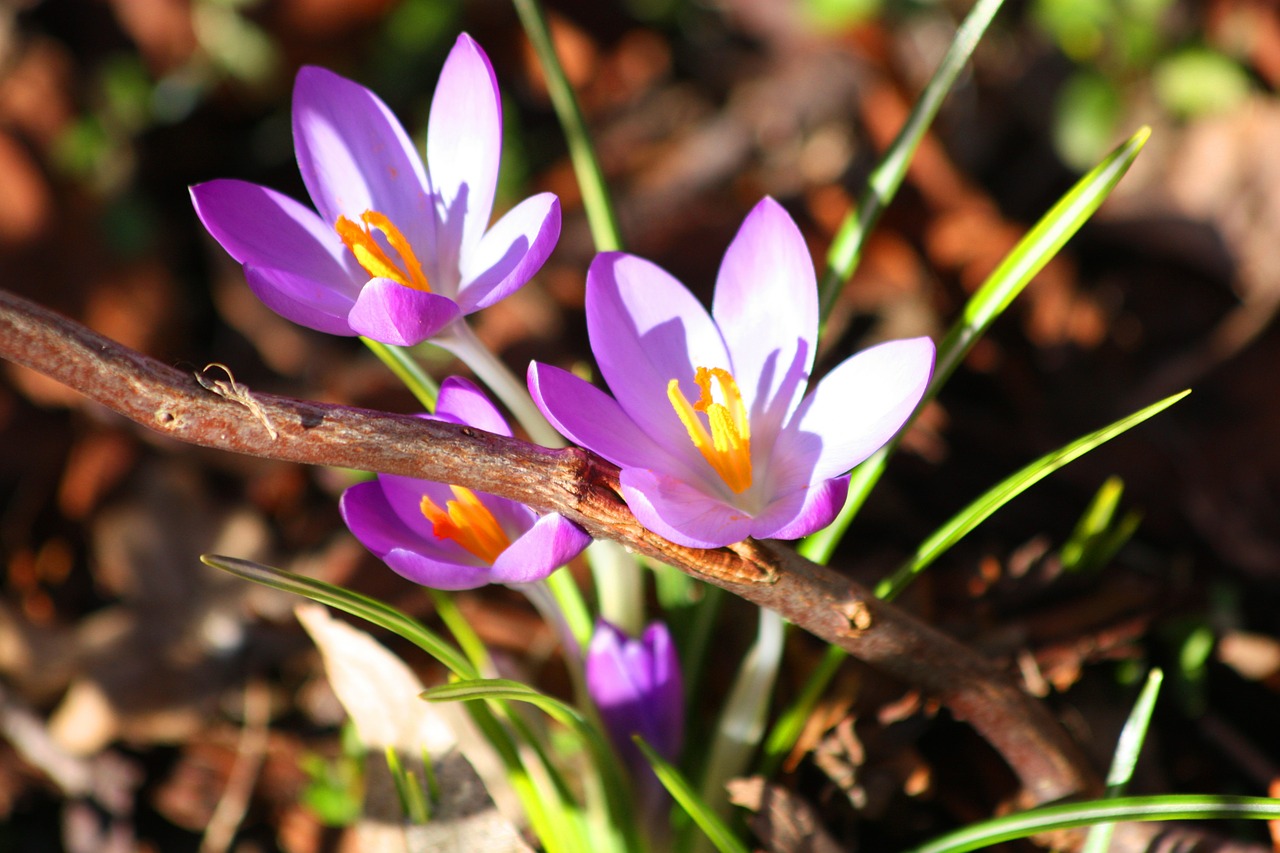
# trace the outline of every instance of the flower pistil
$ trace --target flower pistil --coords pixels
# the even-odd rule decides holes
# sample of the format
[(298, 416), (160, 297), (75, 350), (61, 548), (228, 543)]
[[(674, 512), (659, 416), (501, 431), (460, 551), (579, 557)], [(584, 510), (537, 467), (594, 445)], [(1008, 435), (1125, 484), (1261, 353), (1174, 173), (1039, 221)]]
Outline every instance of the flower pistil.
[[(389, 278), (407, 287), (430, 293), (431, 288), (410, 243), (388, 217), (378, 211), (366, 210), (361, 216), (362, 226), (344, 216), (339, 216), (335, 228), (344, 243), (364, 269), (373, 277)], [(401, 259), (403, 267), (392, 260), (372, 235), (375, 230), (383, 234), (391, 248)]]
[(432, 524), (434, 534), (437, 539), (451, 539), (464, 549), (490, 566), (511, 544), (510, 539), (491, 512), (470, 489), (452, 484), (451, 489), (456, 499), (446, 502), (446, 509), (442, 510), (429, 496), (423, 495), (420, 505), (421, 512)]
[[(740, 494), (750, 488), (752, 481), (749, 416), (736, 382), (731, 373), (721, 368), (697, 367), (694, 379), (700, 390), (699, 399), (691, 405), (680, 390), (678, 379), (670, 379), (667, 390), (668, 398), (696, 448), (735, 494)], [(715, 402), (712, 390), (713, 379), (719, 389), (724, 403)], [(698, 416), (699, 412), (706, 414), (710, 430)]]

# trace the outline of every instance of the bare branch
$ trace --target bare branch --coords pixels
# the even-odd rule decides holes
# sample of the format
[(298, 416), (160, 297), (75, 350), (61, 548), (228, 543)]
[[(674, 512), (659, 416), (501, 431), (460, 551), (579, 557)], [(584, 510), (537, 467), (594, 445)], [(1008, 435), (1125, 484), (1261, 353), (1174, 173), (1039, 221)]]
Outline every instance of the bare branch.
[(1007, 675), (968, 648), (888, 604), (836, 572), (803, 559), (787, 547), (748, 540), (726, 549), (704, 550), (677, 546), (642, 528), (617, 494), (617, 468), (582, 449), (551, 450), (473, 429), (404, 416), (252, 393), (252, 406), (239, 396), (211, 393), (195, 377), (120, 346), (75, 323), (0, 290), (0, 355), (55, 379), (140, 424), (186, 442), (269, 458), (390, 473), (457, 484), (516, 500), (543, 512), (556, 510), (597, 537), (613, 540), (783, 615), (788, 620), (863, 661), (940, 700), (957, 717), (970, 723), (1008, 762), (1022, 782), (1028, 805), (1096, 791), (1098, 782), (1085, 759), (1048, 712)]

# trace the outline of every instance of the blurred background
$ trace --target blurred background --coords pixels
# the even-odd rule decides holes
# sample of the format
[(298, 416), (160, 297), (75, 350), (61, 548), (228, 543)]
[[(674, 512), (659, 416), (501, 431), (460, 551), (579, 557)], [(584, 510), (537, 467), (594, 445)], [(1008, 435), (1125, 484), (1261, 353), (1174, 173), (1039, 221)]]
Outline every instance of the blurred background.
[[(820, 358), (826, 366), (877, 339), (940, 333), (1017, 238), (1089, 167), (1145, 123), (1154, 136), (1112, 198), (982, 342), (916, 426), (834, 562), (858, 580), (874, 581), (977, 494), (1032, 459), (1184, 386), (1196, 392), (1172, 410), (1052, 477), (994, 517), (912, 587), (906, 606), (1017, 672), (1104, 764), (1143, 671), (1156, 663), (1170, 676), (1134, 791), (1264, 794), (1280, 768), (1280, 396), (1275, 389), (1280, 340), (1271, 321), (1280, 302), (1280, 12), (1269, 0), (1009, 0), (947, 104), (837, 306)], [(430, 622), (430, 600), (365, 553), (344, 530), (335, 501), (351, 475), (213, 453), (157, 437), (42, 377), (3, 364), (0, 394), (0, 851), (342, 850), (360, 808), (360, 758), (289, 597), (220, 575), (196, 559), (211, 551), (259, 560), (377, 595)], [(253, 390), (408, 412), (414, 401), (359, 343), (299, 329), (263, 308), (193, 215), (186, 187), (216, 177), (241, 177), (306, 198), (293, 157), (288, 102), (296, 68), (319, 63), (375, 89), (420, 140), (439, 67), (459, 31), (469, 31), (489, 53), (504, 93), (506, 135), (499, 207), (542, 189), (559, 193), (566, 213), (560, 245), (534, 284), (474, 319), (479, 335), (520, 374), (531, 357), (568, 367), (589, 361), (581, 299), (593, 247), (544, 82), (510, 5), (494, 0), (11, 0), (0, 6), (0, 285), (184, 370), (219, 362)], [(877, 155), (893, 137), (970, 4), (945, 0), (549, 0), (554, 37), (596, 140), (630, 250), (659, 262), (707, 299), (721, 255), (747, 210), (768, 193), (788, 207), (820, 260)], [(983, 742), (900, 686), (850, 664), (822, 706), (781, 784), (843, 849), (895, 849), (987, 814), (1014, 791), (1014, 781)], [(460, 605), (516, 676), (564, 691), (554, 638), (519, 597), (493, 588), (459, 595)], [(1111, 560), (1081, 562), (1062, 546), (1108, 476), (1124, 481), (1116, 527), (1136, 531)], [(732, 601), (722, 610), (726, 642), (705, 694), (709, 719), (754, 628), (749, 607)], [(779, 694), (784, 703), (822, 651), (816, 640), (794, 635)], [(389, 640), (428, 681), (442, 677), (420, 655)]]

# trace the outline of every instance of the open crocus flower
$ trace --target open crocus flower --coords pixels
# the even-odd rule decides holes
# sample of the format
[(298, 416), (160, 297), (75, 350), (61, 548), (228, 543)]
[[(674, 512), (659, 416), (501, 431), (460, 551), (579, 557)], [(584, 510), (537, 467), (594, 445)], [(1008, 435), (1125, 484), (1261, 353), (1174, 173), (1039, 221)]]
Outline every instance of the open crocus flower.
[(522, 202), (489, 228), (499, 165), (503, 121), (496, 79), (486, 55), (468, 35), (460, 35), (443, 68), (431, 106), (426, 147), (429, 170), (425, 168), (404, 129), (381, 100), (369, 90), (324, 69), (306, 66), (298, 72), (293, 93), (293, 132), (298, 165), (316, 211), (268, 188), (236, 180), (216, 180), (191, 188), (195, 210), (210, 233), (244, 268), (247, 282), (256, 295), (275, 312), (301, 325), (333, 334), (362, 335), (387, 344), (412, 345), (434, 336), (456, 319), (497, 302), (526, 283), (548, 257), (561, 231), (559, 202), (552, 193), (539, 194)]
[[(419, 584), (440, 589), (468, 589), (491, 583), (520, 584), (541, 580), (581, 552), (591, 541), (587, 534), (557, 513), (540, 516), (521, 504), (470, 489), (401, 476), (379, 474), (376, 480), (357, 484), (344, 492), (339, 506), (346, 524), (359, 541), (399, 574)], [(472, 382), (452, 376), (440, 385), (436, 415), (424, 417), (473, 427), (509, 437), (512, 431), (496, 408)]]
[(646, 260), (620, 253), (599, 254), (587, 272), (586, 311), (591, 347), (613, 397), (563, 370), (534, 363), (529, 370), (529, 387), (540, 409), (562, 434), (619, 466), (623, 497), (642, 525), (678, 544), (709, 549), (747, 538), (798, 538), (831, 523), (848, 492), (847, 471), (873, 453), (900, 429), (922, 397), (932, 370), (935, 349), (928, 338), (894, 341), (869, 348), (838, 365), (806, 395), (818, 331), (819, 311), (814, 268), (799, 230), (780, 205), (767, 197), (752, 210), (726, 253), (717, 279), (711, 315), (676, 279)]
[(678, 657), (667, 628), (661, 621), (650, 624), (640, 639), (632, 638), (608, 622), (599, 619), (586, 654), (585, 669), (586, 685), (612, 742), (632, 774), (646, 812), (651, 812), (662, 799), (662, 789), (631, 737), (637, 733), (664, 758), (673, 762), (678, 757), (683, 740), (684, 706), (682, 681)]

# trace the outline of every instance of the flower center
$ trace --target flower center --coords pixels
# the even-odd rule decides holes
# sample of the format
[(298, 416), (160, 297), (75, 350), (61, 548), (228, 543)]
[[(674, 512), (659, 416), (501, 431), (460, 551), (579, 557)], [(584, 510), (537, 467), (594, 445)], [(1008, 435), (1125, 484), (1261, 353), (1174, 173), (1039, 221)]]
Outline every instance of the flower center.
[[(369, 274), (373, 277), (389, 278), (404, 286), (431, 293), (431, 288), (412, 247), (399, 229), (382, 213), (368, 209), (361, 216), (362, 226), (344, 216), (339, 216), (335, 228), (343, 242)], [(392, 249), (399, 257), (401, 263), (392, 260), (373, 235), (374, 231), (381, 232)]]
[[(673, 378), (668, 382), (668, 398), (696, 448), (736, 495), (748, 490), (752, 482), (752, 468), (750, 448), (750, 428), (748, 414), (737, 385), (732, 375), (725, 369), (698, 367), (694, 379), (700, 390), (699, 399), (691, 405), (680, 390), (678, 380)], [(715, 402), (712, 391), (712, 381), (718, 386), (723, 403)], [(697, 414), (706, 414), (707, 426)]]
[(442, 510), (426, 494), (421, 499), (420, 510), (432, 525), (436, 539), (450, 538), (467, 551), (491, 566), (500, 554), (511, 544), (509, 538), (490, 511), (471, 490), (454, 484), (451, 488), (456, 500), (446, 501), (446, 510)]

